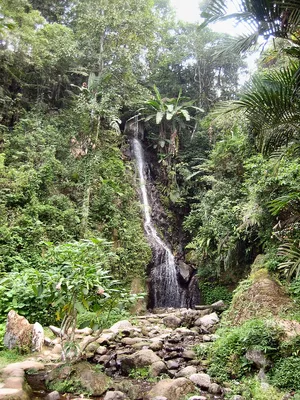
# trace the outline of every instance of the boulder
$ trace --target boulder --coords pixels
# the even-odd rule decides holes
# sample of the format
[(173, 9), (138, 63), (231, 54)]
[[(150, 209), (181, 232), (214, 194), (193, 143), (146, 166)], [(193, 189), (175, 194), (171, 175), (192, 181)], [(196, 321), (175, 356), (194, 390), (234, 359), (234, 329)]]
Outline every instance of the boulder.
[(163, 347), (163, 342), (159, 340), (154, 340), (152, 341), (151, 342), (149, 348), (154, 351), (158, 351), (162, 349)]
[(129, 332), (134, 329), (134, 328), (131, 323), (127, 320), (121, 320), (114, 324), (109, 330), (117, 334), (117, 333), (122, 332)]
[(220, 300), (216, 302), (212, 304), (211, 303), (211, 307), (215, 310), (219, 310), (221, 311), (225, 309), (226, 307), (226, 306), (223, 300)]
[(101, 345), (106, 345), (113, 341), (116, 337), (116, 332), (108, 331), (103, 331), (103, 332), (99, 338), (95, 341)]
[(33, 325), (32, 334), (32, 351), (35, 352), (35, 351), (40, 352), (42, 349), (44, 342), (45, 337), (44, 334), (44, 330), (42, 326), (37, 322)]
[(149, 366), (159, 361), (161, 361), (161, 358), (156, 355), (153, 351), (149, 349), (144, 349), (146, 350), (140, 350), (136, 352), (131, 355), (124, 355), (120, 357), (120, 361), (121, 369), (125, 374), (129, 373), (131, 369)]
[(204, 327), (205, 329), (209, 329), (215, 325), (219, 322), (219, 318), (217, 314), (215, 312), (210, 314), (209, 314), (199, 318), (195, 321), (195, 325), (198, 326)]
[(107, 352), (107, 348), (104, 346), (99, 346), (96, 351), (97, 354), (100, 355), (105, 355)]
[(52, 385), (59, 382), (70, 379), (79, 384), (82, 388), (88, 392), (93, 396), (101, 396), (106, 392), (110, 385), (111, 381), (109, 377), (103, 373), (98, 371), (95, 371), (91, 365), (87, 362), (83, 362), (75, 364), (69, 365), (67, 364), (59, 366), (53, 370), (48, 374), (47, 381), (47, 385), (51, 384)]
[(82, 329), (77, 329), (75, 330), (75, 334), (88, 335), (92, 335), (93, 331), (93, 329), (88, 327), (86, 327)]
[(209, 375), (204, 373), (195, 373), (197, 374), (192, 374), (189, 378), (192, 382), (202, 389), (207, 390), (208, 390), (211, 384), (211, 380)]
[(188, 393), (192, 393), (195, 389), (195, 388), (192, 382), (185, 378), (179, 378), (175, 379), (166, 379), (162, 380), (155, 385), (148, 393), (146, 397), (147, 400), (151, 400), (156, 397), (165, 397), (171, 400), (182, 400)]
[(264, 353), (260, 350), (251, 349), (253, 350), (248, 350), (245, 355), (245, 358), (250, 361), (254, 363), (258, 368), (264, 368), (269, 365), (270, 365), (270, 361), (269, 361)]
[(209, 393), (213, 394), (217, 394), (215, 395), (222, 393), (222, 389), (221, 386), (216, 383), (211, 383), (211, 384), (208, 389)]
[(181, 325), (182, 321), (180, 318), (174, 315), (171, 314), (163, 318), (163, 323), (166, 327), (173, 328), (177, 328)]
[(169, 370), (178, 369), (179, 367), (179, 362), (176, 360), (171, 360), (167, 361), (167, 367)]
[(167, 372), (167, 368), (165, 363), (162, 361), (158, 361), (152, 364), (151, 365), (149, 369), (150, 374), (152, 377), (156, 377), (163, 373), (165, 373)]
[(104, 399), (102, 400), (126, 400), (127, 398), (125, 394), (123, 392), (119, 391), (108, 391), (105, 395)]
[(188, 366), (179, 371), (176, 375), (176, 377), (190, 377), (192, 375), (197, 373), (197, 369), (195, 367), (191, 366)]
[(46, 396), (45, 400), (59, 400), (60, 398), (60, 393), (58, 391), (54, 391), (50, 393)]
[(194, 351), (192, 350), (184, 350), (182, 354), (182, 356), (183, 358), (188, 360), (192, 360), (196, 358), (196, 355)]
[(188, 283), (194, 271), (194, 268), (190, 266), (181, 260), (178, 262), (179, 272), (179, 273), (182, 279), (187, 283)]
[(20, 316), (12, 309), (8, 314), (7, 318), (6, 329), (3, 342), (4, 346), (10, 349), (17, 347), (21, 349), (26, 350), (31, 349), (32, 343), (32, 326), (25, 317)]

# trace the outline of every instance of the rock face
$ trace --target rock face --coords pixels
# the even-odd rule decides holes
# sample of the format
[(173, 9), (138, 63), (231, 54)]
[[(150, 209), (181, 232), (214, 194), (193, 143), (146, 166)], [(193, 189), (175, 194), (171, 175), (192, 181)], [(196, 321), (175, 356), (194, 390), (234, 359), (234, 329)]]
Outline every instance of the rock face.
[(170, 379), (166, 379), (162, 380), (154, 386), (148, 394), (146, 398), (150, 400), (153, 398), (161, 396), (171, 400), (180, 400), (184, 398), (188, 393), (192, 393), (195, 389), (195, 387), (191, 381), (185, 378), (179, 378), (174, 380)]
[(31, 349), (32, 339), (32, 326), (27, 319), (23, 317), (18, 315), (13, 309), (8, 314), (6, 326), (6, 330), (4, 338), (4, 346), (10, 349), (17, 347), (23, 349)]

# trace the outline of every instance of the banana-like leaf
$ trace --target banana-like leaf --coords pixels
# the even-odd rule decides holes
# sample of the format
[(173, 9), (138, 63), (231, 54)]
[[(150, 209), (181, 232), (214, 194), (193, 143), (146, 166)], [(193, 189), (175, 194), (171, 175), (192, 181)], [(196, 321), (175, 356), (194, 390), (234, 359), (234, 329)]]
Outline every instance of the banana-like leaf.
[(160, 124), (160, 123), (162, 120), (164, 116), (164, 113), (160, 111), (156, 113), (156, 124)]
[(190, 121), (191, 119), (189, 112), (186, 110), (182, 109), (181, 111), (180, 109), (180, 112), (184, 117), (186, 121)]

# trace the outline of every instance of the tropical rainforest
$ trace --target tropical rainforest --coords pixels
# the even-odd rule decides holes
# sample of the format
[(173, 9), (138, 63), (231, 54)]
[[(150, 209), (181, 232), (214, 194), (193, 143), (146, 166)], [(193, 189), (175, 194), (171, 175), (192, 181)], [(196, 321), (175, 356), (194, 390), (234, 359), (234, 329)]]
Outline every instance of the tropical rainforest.
[[(144, 134), (143, 144), (151, 161), (152, 174), (166, 223), (158, 228), (161, 235), (167, 238), (174, 255), (193, 267), (196, 272), (202, 305), (222, 299), (230, 305), (233, 291), (241, 281), (246, 282), (256, 257), (263, 257), (263, 270), (281, 285), (297, 307), (300, 303), (300, 99), (300, 8), (297, 0), (241, 0), (238, 11), (229, 16), (227, 0), (212, 0), (200, 5), (201, 25), (178, 20), (168, 0), (58, 0), (0, 0), (0, 216), (0, 320), (3, 332), (7, 314), (12, 308), (33, 323), (38, 320), (41, 324), (71, 324), (104, 328), (131, 314), (137, 300), (146, 311), (151, 249), (144, 232), (135, 164), (130, 151), (130, 128), (137, 118)], [(213, 366), (226, 357), (224, 348), (234, 348), (232, 336), (240, 338), (252, 329), (251, 324), (234, 332), (226, 332), (211, 358)], [(239, 21), (241, 34), (237, 36), (214, 32), (213, 23), (220, 20)], [(288, 389), (300, 389), (298, 375), (285, 384), (283, 371), (295, 368), (278, 364), (274, 385)], [(250, 77), (244, 57), (254, 49), (259, 50), (257, 69)], [(289, 355), (291, 363), (300, 354), (294, 345)], [(255, 329), (259, 338), (265, 330), (256, 320)], [(296, 310), (293, 319), (300, 321), (300, 314)], [(224, 377), (216, 369), (215, 374), (222, 381)], [(241, 84), (241, 76), (248, 76), (246, 83)]]

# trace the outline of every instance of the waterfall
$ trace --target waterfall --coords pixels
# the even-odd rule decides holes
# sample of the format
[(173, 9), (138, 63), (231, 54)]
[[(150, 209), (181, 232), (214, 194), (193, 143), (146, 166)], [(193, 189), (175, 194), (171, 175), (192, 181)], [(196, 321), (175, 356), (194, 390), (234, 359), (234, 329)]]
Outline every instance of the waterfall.
[(170, 249), (164, 241), (160, 238), (151, 218), (151, 211), (147, 189), (147, 183), (146, 164), (144, 158), (144, 153), (143, 148), (139, 140), (135, 137), (132, 141), (132, 145), (137, 167), (139, 179), (141, 195), (141, 201), (143, 206), (144, 218), (144, 228), (153, 253), (153, 262), (154, 266), (151, 272), (151, 291), (152, 291), (154, 307), (175, 307), (177, 308), (186, 306), (186, 296), (185, 292), (178, 283), (175, 259)]

